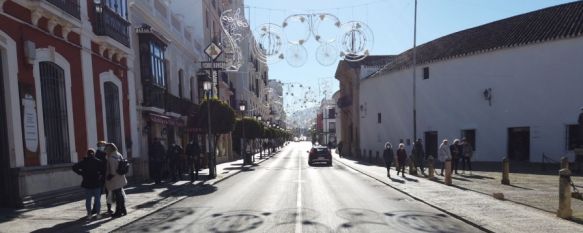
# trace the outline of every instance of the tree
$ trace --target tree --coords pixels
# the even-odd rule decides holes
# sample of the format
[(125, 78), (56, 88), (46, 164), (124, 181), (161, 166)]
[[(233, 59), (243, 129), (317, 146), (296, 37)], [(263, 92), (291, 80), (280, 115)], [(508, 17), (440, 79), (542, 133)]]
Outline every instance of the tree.
[[(235, 128), (233, 132), (233, 137), (238, 139), (242, 138), (247, 139), (257, 139), (262, 137), (264, 133), (264, 127), (262, 123), (257, 120), (253, 118), (247, 117), (242, 118), (244, 119), (237, 119), (235, 123)], [(251, 154), (245, 154), (245, 164), (251, 164)], [(243, 154), (243, 151), (240, 153)]]
[[(216, 145), (218, 141), (220, 134), (224, 134), (229, 133), (233, 130), (235, 121), (235, 113), (233, 109), (226, 103), (217, 99), (205, 99), (201, 105), (199, 113), (199, 119), (197, 126), (205, 132), (209, 133), (209, 124), (208, 126), (209, 118), (209, 104), (210, 106), (210, 115), (211, 128), (210, 132), (213, 136), (212, 141), (212, 145)], [(209, 155), (209, 162), (210, 176), (215, 178), (216, 174), (216, 160), (215, 151), (212, 151)], [(210, 147), (214, 150), (215, 147)]]

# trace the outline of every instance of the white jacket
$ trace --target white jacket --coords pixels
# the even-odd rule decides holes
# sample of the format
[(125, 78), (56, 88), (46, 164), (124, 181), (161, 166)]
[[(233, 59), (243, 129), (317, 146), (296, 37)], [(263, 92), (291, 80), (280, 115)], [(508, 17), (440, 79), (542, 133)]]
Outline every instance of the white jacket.
[(447, 159), (451, 159), (451, 154), (450, 150), (449, 145), (442, 143), (439, 148), (438, 155), (439, 160), (443, 162)]
[(107, 161), (106, 174), (106, 178), (111, 174), (113, 178), (109, 180), (106, 179), (106, 180), (105, 185), (107, 189), (112, 191), (117, 189), (122, 188), (127, 185), (127, 180), (125, 176), (126, 175), (121, 175), (116, 172), (120, 161), (124, 158), (123, 157), (120, 153), (115, 153), (108, 157)]

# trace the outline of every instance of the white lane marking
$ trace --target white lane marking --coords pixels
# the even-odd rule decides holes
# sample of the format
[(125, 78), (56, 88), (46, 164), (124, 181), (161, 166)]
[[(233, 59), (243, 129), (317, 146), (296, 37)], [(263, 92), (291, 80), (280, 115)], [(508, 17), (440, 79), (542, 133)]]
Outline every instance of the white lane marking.
[(297, 208), (297, 215), (295, 229), (295, 233), (302, 233), (302, 215), (301, 211), (302, 205), (302, 186), (301, 177), (302, 157), (300, 152), (300, 156), (298, 160), (298, 184), (296, 208)]

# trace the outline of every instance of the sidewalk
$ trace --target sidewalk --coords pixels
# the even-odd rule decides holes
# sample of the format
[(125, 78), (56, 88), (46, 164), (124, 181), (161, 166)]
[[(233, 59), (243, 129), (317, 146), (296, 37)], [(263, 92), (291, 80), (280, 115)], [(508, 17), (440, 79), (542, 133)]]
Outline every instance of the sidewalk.
[[(174, 183), (165, 183), (158, 185), (151, 183), (145, 183), (128, 186), (125, 190), (127, 195), (126, 206), (128, 214), (122, 218), (112, 219), (106, 214), (100, 220), (85, 220), (85, 200), (74, 201), (48, 208), (18, 209), (0, 209), (0, 233), (29, 232), (109, 232), (183, 199), (192, 196), (209, 194), (215, 191), (213, 185), (243, 171), (249, 171), (252, 166), (243, 166), (243, 159), (217, 165), (217, 178), (210, 180), (198, 180), (192, 183), (186, 180), (179, 181)], [(256, 164), (264, 162), (277, 153), (276, 152), (268, 156), (264, 156), (260, 161), (259, 154), (255, 155)], [(107, 209), (105, 203), (105, 194), (101, 200), (102, 206), (100, 212), (104, 213)], [(203, 178), (208, 176), (208, 169), (203, 169), (198, 175)], [(182, 177), (188, 179), (190, 177)]]
[[(555, 212), (558, 205), (558, 176), (533, 175), (525, 174), (510, 174), (511, 186), (500, 185), (501, 174), (494, 172), (474, 172), (472, 176), (466, 176), (454, 175), (453, 186), (447, 186), (443, 184), (443, 177), (437, 175), (438, 181), (431, 181), (426, 178), (406, 174), (406, 178), (396, 176), (396, 171), (391, 169), (391, 180), (386, 175), (386, 168), (364, 162), (335, 157), (335, 160), (357, 171), (373, 178), (434, 207), (456, 216), (468, 222), (493, 232), (583, 232), (583, 226), (573, 222), (555, 217)], [(580, 214), (583, 209), (580, 200), (573, 199), (572, 204), (575, 213)], [(508, 201), (497, 200), (492, 197), (493, 192), (503, 192)], [(573, 182), (583, 184), (583, 178), (577, 177)]]

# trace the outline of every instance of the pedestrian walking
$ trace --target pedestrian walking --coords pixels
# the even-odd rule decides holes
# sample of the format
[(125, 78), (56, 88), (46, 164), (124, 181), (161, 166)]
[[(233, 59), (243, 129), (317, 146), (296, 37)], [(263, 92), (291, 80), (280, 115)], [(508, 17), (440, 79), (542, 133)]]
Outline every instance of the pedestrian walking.
[(424, 149), (422, 143), (422, 139), (419, 138), (414, 144), (413, 147), (411, 154), (412, 154), (412, 158), (414, 162), (414, 166), (416, 167), (418, 166), (423, 174), (424, 174), (424, 164), (425, 154)]
[(471, 160), (473, 156), (473, 148), (471, 144), (466, 138), (462, 138), (462, 170), (463, 168), (462, 174), (465, 174), (466, 168), (466, 163), (467, 165), (471, 176), (472, 172)]
[(445, 165), (446, 160), (451, 159), (451, 154), (449, 144), (447, 139), (444, 139), (439, 147), (438, 156), (439, 161), (441, 162), (441, 170), (440, 174), (441, 176), (445, 175), (443, 173)]
[(338, 144), (337, 148), (337, 152), (338, 152), (340, 158), (341, 158), (343, 157), (342, 153), (343, 147), (343, 143), (341, 140)]
[(126, 195), (123, 188), (127, 185), (127, 180), (124, 174), (119, 174), (119, 169), (120, 163), (124, 158), (118, 151), (118, 149), (115, 144), (111, 143), (107, 143), (105, 149), (105, 151), (108, 155), (106, 172), (107, 176), (105, 186), (106, 184), (107, 189), (111, 192), (110, 196), (111, 200), (115, 200), (116, 209), (112, 217), (117, 218), (127, 214), (125, 205), (125, 201)]
[(387, 177), (391, 178), (390, 177), (390, 168), (393, 161), (394, 155), (392, 148), (392, 144), (391, 143), (387, 141), (385, 144), (383, 153), (383, 157), (387, 171)]
[(172, 180), (174, 182), (182, 178), (182, 172), (180, 160), (181, 156), (183, 152), (183, 148), (179, 145), (175, 143), (173, 143), (169, 148), (167, 153), (168, 157), (169, 172)]
[(459, 143), (459, 139), (454, 139), (453, 143), (450, 145), (450, 149), (452, 160), (452, 171), (455, 171), (455, 174), (458, 174), (458, 165), (461, 155), (461, 150)]
[[(87, 152), (86, 158), (80, 162), (75, 164), (72, 169), (76, 173), (82, 176), (82, 181), (81, 185), (85, 190), (85, 205), (87, 213), (86, 219), (92, 218), (94, 213), (96, 218), (99, 218), (101, 204), (100, 199), (102, 188), (102, 177), (104, 177), (106, 172), (103, 166), (103, 162), (96, 157), (95, 154), (96, 153), (94, 149), (90, 148)], [(94, 205), (92, 205), (92, 201), (94, 201)]]
[(154, 138), (153, 142), (150, 144), (149, 149), (149, 160), (150, 176), (153, 181), (157, 184), (160, 184), (162, 179), (162, 171), (165, 155), (166, 157), (166, 151), (163, 144), (161, 142), (159, 138)]
[(193, 182), (198, 179), (199, 172), (200, 166), (200, 155), (201, 151), (200, 147), (195, 139), (194, 139), (190, 141), (190, 142), (187, 146), (186, 152), (188, 159), (188, 163), (191, 182)]
[(399, 172), (401, 172), (403, 177), (405, 177), (405, 166), (407, 158), (407, 153), (405, 149), (405, 145), (402, 143), (399, 144), (399, 149), (398, 149), (396, 154), (397, 154), (398, 165), (397, 172), (397, 177), (399, 174)]
[[(102, 168), (105, 173), (107, 162), (107, 155), (105, 152), (105, 145), (108, 143), (104, 141), (99, 141), (97, 144), (97, 149), (94, 156), (102, 162)], [(105, 182), (106, 178), (104, 174), (101, 178), (100, 182), (101, 182), (102, 189), (101, 194), (105, 193), (106, 197), (106, 201), (108, 198), (108, 191), (105, 187)], [(107, 213), (111, 215), (113, 212), (111, 209), (111, 204), (107, 202)], [(93, 210), (97, 210), (96, 206), (94, 206)], [(92, 213), (95, 214), (97, 213)]]

